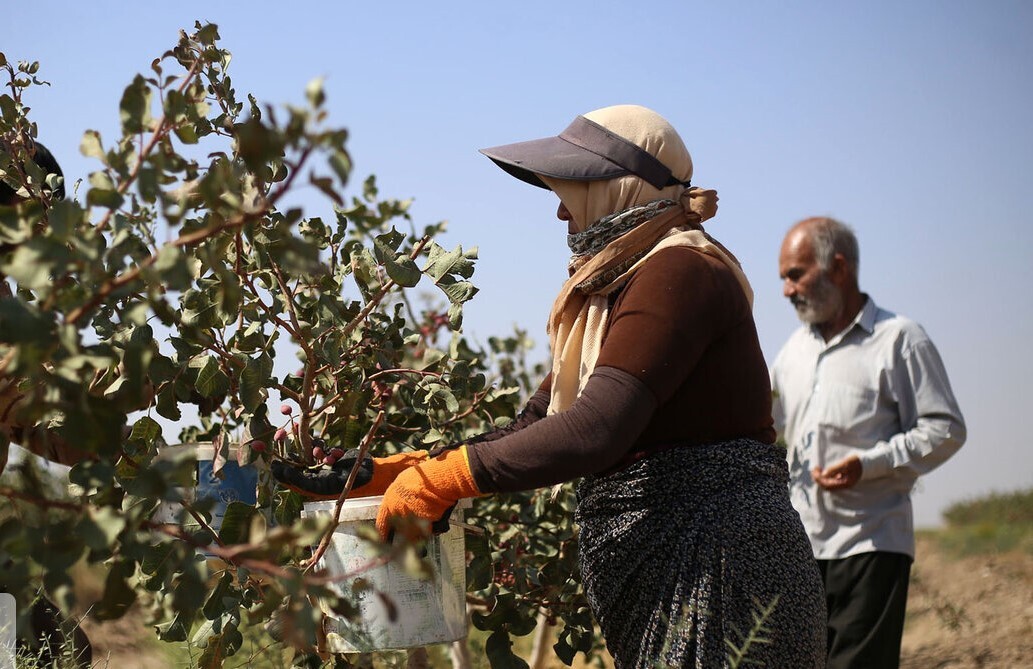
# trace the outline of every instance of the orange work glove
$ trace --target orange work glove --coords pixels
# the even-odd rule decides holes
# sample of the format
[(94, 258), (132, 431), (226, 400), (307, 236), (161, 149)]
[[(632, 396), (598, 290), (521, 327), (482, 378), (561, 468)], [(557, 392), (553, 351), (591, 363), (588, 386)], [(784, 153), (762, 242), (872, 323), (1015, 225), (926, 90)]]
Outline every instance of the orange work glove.
[[(350, 449), (330, 467), (322, 466), (307, 468), (301, 468), (279, 460), (272, 461), (270, 465), (271, 473), (278, 482), (310, 499), (338, 499), (357, 460), (358, 449)], [(382, 495), (401, 472), (427, 459), (427, 450), (419, 450), (400, 453), (386, 457), (372, 458), (367, 455), (359, 465), (359, 470), (352, 489), (348, 494), (348, 498)]]
[[(376, 527), (382, 539), (387, 540), (391, 534), (393, 518), (414, 518), (431, 524), (438, 523), (446, 518), (460, 499), (481, 496), (480, 492), (472, 476), (467, 455), (467, 447), (464, 445), (427, 460), (400, 473), (387, 489), (376, 520)], [(413, 523), (399, 528), (411, 540), (428, 537), (430, 528), (419, 523)]]

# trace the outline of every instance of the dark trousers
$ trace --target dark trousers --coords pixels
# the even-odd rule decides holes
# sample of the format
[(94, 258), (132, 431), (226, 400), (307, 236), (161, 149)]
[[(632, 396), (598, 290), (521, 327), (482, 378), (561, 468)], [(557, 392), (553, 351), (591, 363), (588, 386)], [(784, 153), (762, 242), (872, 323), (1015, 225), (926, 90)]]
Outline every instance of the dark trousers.
[(876, 552), (862, 554), (841, 559), (817, 560), (825, 588), (828, 617), (828, 669), (898, 669), (912, 557), (898, 553)]

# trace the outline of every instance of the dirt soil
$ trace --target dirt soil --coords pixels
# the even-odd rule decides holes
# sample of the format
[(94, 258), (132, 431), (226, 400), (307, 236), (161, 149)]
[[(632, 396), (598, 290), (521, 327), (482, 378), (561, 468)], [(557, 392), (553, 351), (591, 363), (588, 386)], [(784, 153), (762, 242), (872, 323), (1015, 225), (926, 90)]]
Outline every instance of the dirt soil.
[(1033, 554), (1014, 552), (1005, 554), (958, 558), (951, 558), (939, 550), (933, 539), (919, 537), (909, 596), (908, 613), (903, 642), (901, 668), (907, 669), (1014, 669), (1033, 666)]
[[(912, 576), (901, 664), (902, 669), (1015, 669), (1033, 666), (1033, 554), (1015, 552), (1004, 554), (957, 558), (944, 554), (933, 539), (920, 536)], [(153, 631), (128, 617), (124, 620), (103, 625), (84, 623), (94, 645), (95, 667), (161, 669), (167, 664), (153, 639)], [(561, 663), (553, 657), (546, 665), (560, 667)]]

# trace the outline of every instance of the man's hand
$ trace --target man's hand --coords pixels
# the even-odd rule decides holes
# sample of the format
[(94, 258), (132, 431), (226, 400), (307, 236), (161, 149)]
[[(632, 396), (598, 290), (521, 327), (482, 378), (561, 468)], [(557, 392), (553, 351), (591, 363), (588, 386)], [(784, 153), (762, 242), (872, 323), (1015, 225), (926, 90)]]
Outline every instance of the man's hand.
[(831, 491), (844, 489), (852, 487), (861, 479), (863, 468), (858, 456), (852, 455), (824, 469), (816, 467), (811, 471), (813, 479), (820, 487)]

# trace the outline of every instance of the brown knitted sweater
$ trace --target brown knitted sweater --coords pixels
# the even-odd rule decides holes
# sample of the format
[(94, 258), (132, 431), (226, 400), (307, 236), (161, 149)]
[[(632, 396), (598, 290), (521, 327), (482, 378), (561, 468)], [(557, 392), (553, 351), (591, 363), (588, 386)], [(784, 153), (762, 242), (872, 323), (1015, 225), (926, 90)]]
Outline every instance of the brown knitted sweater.
[(747, 438), (774, 443), (769, 379), (748, 301), (731, 271), (720, 261), (690, 248), (678, 247), (659, 251), (633, 275), (614, 300), (596, 369), (576, 402), (568, 411), (547, 417), (549, 378), (529, 402), (515, 426), (472, 441), (468, 447), (472, 474), (482, 492), (511, 491), (535, 488), (617, 468), (662, 449)]

